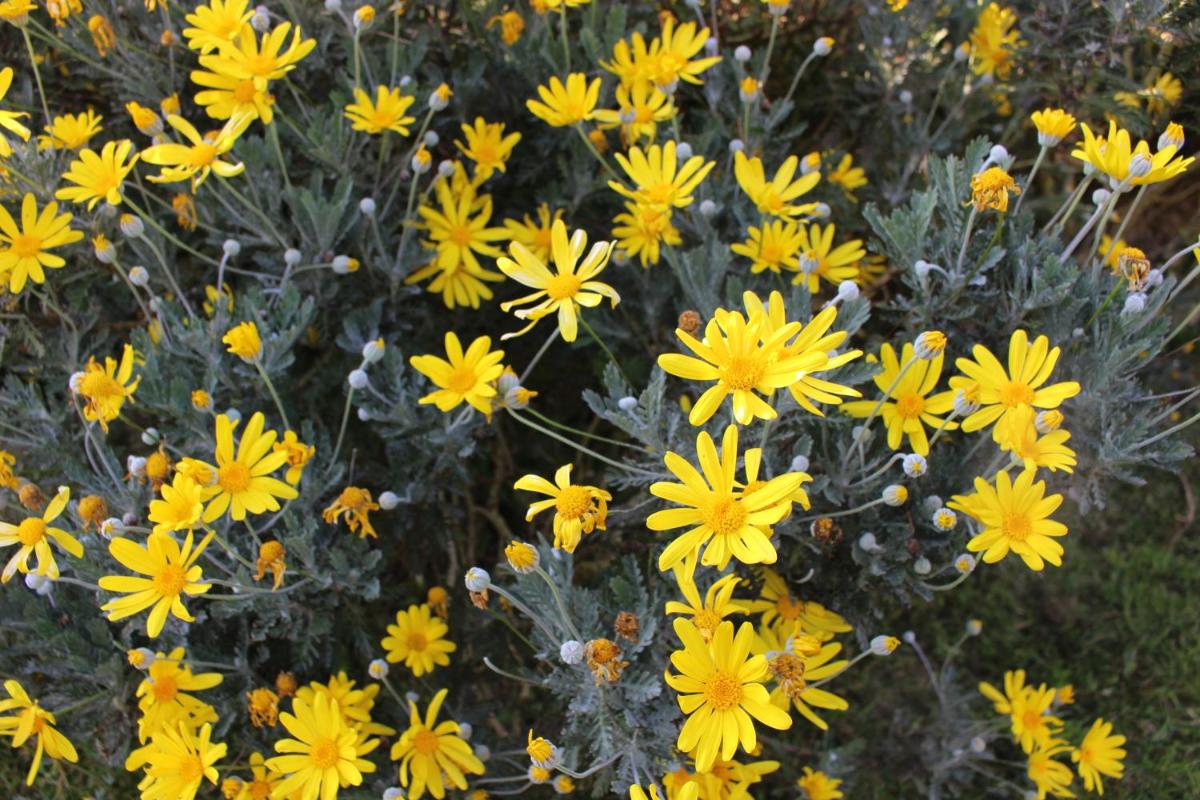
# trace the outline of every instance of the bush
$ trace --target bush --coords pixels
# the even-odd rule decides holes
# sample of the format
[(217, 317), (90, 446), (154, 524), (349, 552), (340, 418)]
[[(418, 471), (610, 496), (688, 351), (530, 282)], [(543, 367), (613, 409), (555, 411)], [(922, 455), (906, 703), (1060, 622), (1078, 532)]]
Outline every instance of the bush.
[(666, 3), (541, 0), (526, 4), (426, 2), (250, 8), (243, 0), (197, 5), (2, 1), (0, 39), (13, 61), (0, 75), (0, 300), (3, 304), (0, 545), (6, 554), (0, 731), (18, 752), (0, 773), (8, 795), (166, 798), (471, 797), (542, 791), (677, 798), (850, 797), (871, 756), (842, 757), (830, 726), (865, 687), (888, 692), (889, 654), (911, 649), (930, 670), (933, 712), (893, 780), (941, 796), (1070, 796), (1122, 778), (1123, 722), (1071, 713), (1072, 691), (1010, 663), (970, 676), (948, 666), (978, 624), (938, 655), (888, 629), (898, 613), (970, 581), (977, 570), (1069, 571), (1083, 538), (1061, 520), (1087, 517), (1188, 458), (1198, 246), (1183, 126), (1193, 123), (1178, 75), (1196, 74), (1196, 13), (1186, 4)]

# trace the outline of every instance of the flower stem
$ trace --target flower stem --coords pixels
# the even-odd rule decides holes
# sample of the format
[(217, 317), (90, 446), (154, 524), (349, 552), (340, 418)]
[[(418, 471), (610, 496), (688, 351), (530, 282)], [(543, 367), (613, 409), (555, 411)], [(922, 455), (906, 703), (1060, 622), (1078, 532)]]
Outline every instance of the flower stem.
[(268, 374), (259, 359), (255, 359), (253, 363), (265, 383), (283, 422), (285, 429), (291, 429), (287, 416), (282, 403), (276, 390)]
[(519, 378), (519, 383), (523, 384), (525, 380), (548, 349), (551, 344), (559, 337), (560, 333), (557, 327), (553, 327), (550, 334), (531, 360), (522, 373)]
[(541, 413), (530, 406), (522, 410), (533, 415), (545, 423), (560, 430), (587, 438), (630, 449), (638, 452), (645, 453), (643, 449), (635, 445), (582, 430), (560, 423)]
[(569, 73), (571, 66), (571, 62), (568, 37), (568, 31), (566, 18), (567, 4), (564, 2), (560, 7), (560, 32), (564, 58), (565, 70)]
[(565, 444), (579, 451), (613, 467), (636, 475), (647, 476), (656, 476), (656, 474), (649, 471), (623, 464), (600, 454), (550, 430), (522, 416), (511, 409), (505, 409), (508, 414), (522, 424)]
[[(878, 414), (887, 400), (896, 389), (910, 368), (920, 359), (914, 355), (905, 362), (891, 383), (880, 397), (861, 427), (859, 435), (856, 439), (855, 447), (861, 458), (864, 440), (873, 420)], [(848, 461), (850, 450), (847, 450), (842, 463), (843, 469)]]
[(284, 183), (290, 187), (291, 183), (284, 156), (282, 150), (278, 130), (279, 125), (274, 123), (267, 126), (269, 138), (281, 172)]
[(545, 570), (540, 566), (535, 566), (535, 570), (540, 577), (544, 580), (550, 589), (567, 630), (573, 639), (579, 641), (583, 640), (575, 626), (567, 610), (558, 588), (553, 580)]
[(581, 314), (578, 315), (579, 323), (585, 330), (601, 348), (620, 373), (627, 384), (632, 387), (634, 385), (613, 353)]
[(348, 388), (346, 401), (334, 450), (329, 463), (329, 470), (335, 464), (343, 442), (345, 432), (347, 427), (353, 395), (355, 391), (353, 387)]
[(28, 30), (25, 26), (21, 26), (22, 35), (31, 61), (31, 66), (34, 73), (39, 96), (45, 117), (45, 123), (48, 127), (51, 124), (52, 118), (48, 109), (44, 88), (32, 43)]
[(965, 256), (969, 243), (971, 235), (978, 212), (973, 205), (965, 227), (964, 236), (960, 248), (956, 262), (955, 271), (956, 274), (960, 273)]
[(622, 182), (620, 177), (612, 167), (607, 162), (583, 130), (582, 125), (577, 123), (574, 127), (579, 134), (588, 150), (612, 178), (618, 182)]
[(1016, 205), (1012, 212), (1014, 216), (1018, 213), (1024, 200), (1028, 194), (1031, 185), (1049, 149), (1048, 147), (1042, 145), (1030, 171)]

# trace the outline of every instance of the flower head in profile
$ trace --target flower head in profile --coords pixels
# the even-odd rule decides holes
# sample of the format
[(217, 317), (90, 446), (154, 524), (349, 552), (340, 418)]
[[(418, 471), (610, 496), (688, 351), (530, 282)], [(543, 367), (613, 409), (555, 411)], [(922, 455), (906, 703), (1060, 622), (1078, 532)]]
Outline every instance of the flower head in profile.
[(857, 281), (859, 277), (859, 261), (867, 255), (861, 239), (854, 239), (834, 246), (836, 227), (831, 223), (825, 226), (814, 223), (808, 226), (799, 225), (799, 260), (791, 266), (799, 271), (791, 283), (805, 286), (811, 294), (819, 293), (822, 279), (835, 287), (846, 281)]
[(200, 523), (203, 511), (203, 488), (187, 475), (182, 473), (176, 473), (171, 484), (162, 484), (160, 488), (161, 498), (152, 500), (149, 505), (148, 519), (155, 524), (153, 530), (156, 534), (182, 530), (190, 531)]
[(556, 471), (553, 483), (539, 476), (531, 474), (522, 477), (513, 485), (515, 489), (547, 495), (549, 499), (536, 501), (530, 505), (526, 517), (527, 522), (543, 511), (553, 508), (555, 512), (553, 522), (554, 546), (570, 553), (574, 552), (584, 534), (589, 534), (596, 530), (605, 530), (608, 503), (612, 498), (610, 493), (593, 486), (572, 484), (570, 480), (572, 465), (567, 463)]
[(465, 140), (455, 140), (455, 145), (464, 155), (474, 163), (474, 177), (480, 181), (486, 180), (496, 172), (506, 172), (506, 163), (522, 136), (518, 131), (505, 135), (505, 123), (489, 123), (482, 117), (476, 117), (472, 124), (463, 123), (460, 128)]
[(287, 454), (287, 471), (285, 475), (286, 482), (294, 486), (300, 482), (304, 469), (315, 453), (315, 447), (301, 442), (294, 431), (289, 430), (284, 432), (283, 439), (275, 443), (272, 447), (273, 452), (283, 452)]
[(287, 462), (287, 453), (270, 450), (278, 437), (276, 431), (265, 431), (265, 416), (257, 411), (242, 432), (236, 453), (234, 447), (234, 434), (237, 423), (224, 414), (217, 416), (215, 426), (215, 464), (197, 462), (211, 477), (211, 484), (204, 480), (206, 506), (203, 521), (209, 524), (229, 511), (232, 520), (241, 521), (249, 514), (256, 515), (280, 510), (278, 499), (293, 500), (299, 495), (295, 488), (270, 475)]
[(637, 146), (630, 148), (628, 155), (616, 154), (617, 162), (635, 186), (632, 190), (616, 180), (609, 182), (609, 188), (636, 203), (666, 210), (686, 207), (693, 202), (693, 192), (716, 164), (698, 155), (691, 156), (681, 166), (677, 160), (677, 146), (675, 141), (669, 141), (664, 145), (653, 144), (644, 149)]
[(369, 518), (369, 512), (381, 509), (379, 505), (373, 501), (370, 491), (362, 487), (347, 486), (323, 513), (323, 519), (330, 524), (335, 524), (340, 519), (344, 519), (351, 532), (359, 534), (360, 538), (376, 538), (377, 534)]
[(1171, 145), (1153, 152), (1146, 141), (1133, 142), (1129, 131), (1118, 127), (1116, 121), (1110, 120), (1107, 135), (1103, 137), (1096, 136), (1086, 123), (1079, 126), (1084, 138), (1071, 153), (1072, 157), (1090, 165), (1109, 179), (1109, 183), (1114, 189), (1153, 184), (1170, 180), (1185, 172), (1196, 157), (1177, 158), (1177, 148)]
[(670, 209), (660, 205), (626, 202), (624, 212), (616, 215), (613, 220), (612, 236), (616, 239), (616, 248), (621, 258), (637, 258), (644, 269), (660, 262), (662, 245), (678, 245), (683, 241), (679, 231), (672, 223)]
[(775, 563), (778, 554), (766, 531), (790, 512), (793, 495), (804, 480), (800, 473), (781, 474), (747, 494), (737, 486), (735, 475), (738, 458), (738, 427), (730, 424), (723, 434), (720, 454), (710, 434), (703, 430), (697, 438), (696, 447), (699, 470), (675, 452), (668, 452), (664, 459), (666, 466), (680, 482), (656, 482), (649, 488), (653, 495), (682, 507), (653, 512), (646, 520), (647, 528), (656, 531), (688, 529), (667, 545), (659, 558), (659, 570), (666, 571), (688, 558), (696, 558), (702, 564), (724, 569), (733, 557), (744, 564)]
[(836, 167), (828, 172), (825, 177), (828, 182), (840, 187), (844, 194), (853, 201), (855, 190), (867, 185), (868, 180), (862, 167), (853, 165), (853, 154), (847, 153), (841, 157)]
[(1041, 432), (1036, 423), (1037, 415), (1032, 407), (1023, 407), (998, 424), (999, 443), (1002, 450), (1011, 452), (1015, 458), (1020, 459), (1027, 470), (1041, 468), (1072, 473), (1077, 462), (1075, 451), (1065, 444), (1072, 436), (1066, 429), (1058, 428)]
[(90, 356), (76, 390), (85, 401), (83, 413), (86, 420), (98, 422), (104, 431), (108, 432), (108, 423), (118, 418), (126, 400), (131, 400), (142, 378), (132, 376), (136, 354), (131, 344), (124, 344), (120, 362), (111, 357), (106, 357), (103, 367)]
[(0, 283), (7, 283), (8, 292), (19, 293), (30, 280), (37, 285), (45, 282), (45, 269), (61, 269), (67, 261), (50, 250), (82, 240), (85, 234), (70, 227), (73, 216), (69, 213), (58, 214), (58, 203), (49, 202), (38, 212), (36, 199), (32, 193), (26, 193), (21, 201), (20, 226), (6, 208), (0, 204)]
[(1026, 330), (1018, 329), (1010, 337), (1006, 368), (985, 346), (977, 343), (972, 350), (973, 359), (960, 358), (954, 363), (963, 375), (952, 377), (949, 382), (952, 389), (977, 397), (979, 408), (962, 420), (962, 430), (969, 433), (997, 423), (992, 437), (998, 442), (1002, 428), (998, 423), (1022, 408), (1055, 409), (1064, 401), (1078, 394), (1082, 387), (1074, 381), (1046, 385), (1059, 358), (1060, 348), (1050, 346), (1047, 336), (1038, 336), (1031, 344)]
[(458, 723), (449, 720), (438, 722), (437, 717), (449, 690), (443, 688), (437, 692), (422, 717), (413, 701), (409, 701), (410, 724), (390, 750), (391, 759), (400, 761), (399, 774), (401, 785), (405, 787), (411, 800), (420, 800), (427, 792), (439, 800), (446, 796), (447, 788), (463, 791), (467, 788), (467, 775), (483, 775), (485, 770), (483, 764), (462, 737)]
[(510, 10), (502, 14), (491, 17), (485, 26), (489, 29), (498, 25), (500, 28), (502, 41), (508, 46), (512, 46), (520, 39), (525, 27), (524, 19), (518, 11)]
[(143, 161), (163, 167), (157, 175), (147, 176), (150, 181), (158, 183), (169, 183), (189, 181), (193, 192), (213, 172), (224, 178), (236, 176), (244, 172), (244, 165), (240, 162), (232, 163), (220, 158), (229, 153), (235, 143), (254, 118), (244, 114), (233, 116), (224, 127), (213, 136), (201, 136), (194, 126), (182, 117), (173, 114), (167, 117), (168, 124), (186, 140), (186, 144), (171, 142), (154, 145), (146, 149), (141, 155)]
[(55, 198), (85, 205), (90, 211), (101, 199), (111, 205), (119, 205), (121, 201), (121, 188), (124, 180), (138, 159), (136, 155), (130, 158), (133, 144), (128, 140), (106, 142), (99, 154), (88, 148), (80, 150), (77, 158), (71, 162), (62, 178), (70, 185), (56, 191)]
[(338, 788), (362, 784), (362, 764), (356, 744), (357, 733), (344, 719), (335, 700), (327, 692), (317, 692), (309, 699), (299, 697), (293, 698), (292, 713), (282, 712), (278, 718), (291, 737), (275, 741), (275, 751), (280, 754), (267, 760), (264, 766), (287, 777), (272, 790), (275, 797), (297, 796), (330, 800), (338, 795)]
[(600, 78), (595, 78), (589, 83), (584, 73), (572, 73), (568, 75), (565, 83), (556, 76), (550, 77), (549, 84), (537, 87), (540, 100), (530, 99), (526, 101), (526, 107), (532, 114), (553, 127), (560, 127), (574, 125), (594, 118), (601, 84)]
[(1062, 109), (1050, 107), (1032, 112), (1030, 117), (1037, 131), (1038, 144), (1043, 147), (1053, 147), (1067, 137), (1076, 127), (1076, 117)]
[(1018, 18), (1012, 10), (992, 2), (983, 9), (969, 37), (972, 70), (977, 75), (991, 75), (1000, 80), (1006, 80), (1011, 73), (1013, 57), (1016, 51), (1023, 46), (1019, 32), (1014, 30)]
[[(17, 680), (9, 679), (3, 683), (9, 698), (0, 700), (0, 736), (10, 736), (12, 748), (20, 748), (32, 737), (36, 737), (35, 750), (25, 782), (28, 787), (33, 785), (39, 770), (43, 754), (53, 759), (76, 763), (79, 757), (71, 741), (55, 727), (57, 722), (54, 714), (42, 708), (37, 701), (33, 700)], [(11, 715), (5, 716), (8, 712), (17, 712)]]
[(790, 729), (792, 721), (787, 712), (772, 704), (764, 682), (768, 676), (767, 659), (762, 655), (749, 655), (755, 639), (753, 625), (744, 622), (735, 634), (733, 622), (722, 622), (711, 639), (706, 641), (689, 619), (677, 618), (674, 622), (674, 629), (684, 648), (671, 654), (671, 663), (680, 674), (666, 674), (666, 683), (677, 692), (679, 705), (687, 717), (677, 741), (678, 750), (693, 754), (698, 771), (707, 771), (718, 758), (728, 760), (734, 756), (739, 746), (747, 752), (754, 752), (757, 745), (754, 721), (778, 730)]
[(504, 552), (507, 563), (513, 571), (519, 574), (530, 574), (539, 568), (540, 556), (538, 549), (526, 542), (515, 540), (505, 546)]
[(971, 203), (977, 213), (990, 208), (1004, 213), (1008, 210), (1009, 194), (1019, 194), (1020, 190), (1013, 178), (1001, 167), (992, 166), (972, 176), (970, 184), (972, 194)]
[(38, 150), (52, 149), (63, 150), (77, 150), (86, 145), (102, 128), (100, 124), (102, 117), (90, 109), (79, 114), (68, 114), (55, 116), (52, 122), (46, 126), (45, 134), (38, 136)]
[(184, 648), (178, 647), (167, 653), (157, 652), (146, 671), (146, 676), (137, 687), (138, 708), (141, 713), (138, 726), (138, 736), (140, 743), (163, 730), (173, 731), (183, 721), (190, 730), (204, 723), (217, 721), (216, 709), (189, 693), (214, 688), (222, 683), (224, 677), (219, 673), (194, 673), (186, 661)]
[(374, 98), (358, 86), (353, 89), (354, 102), (345, 107), (344, 116), (350, 120), (352, 129), (374, 135), (378, 135), (390, 131), (406, 137), (410, 132), (409, 126), (416, 119), (406, 113), (415, 101), (414, 97), (402, 94), (398, 88), (379, 85), (376, 89)]
[(959, 425), (945, 419), (944, 415), (953, 409), (953, 391), (933, 393), (940, 379), (944, 356), (941, 352), (929, 360), (915, 357), (913, 343), (905, 343), (898, 357), (890, 343), (881, 345), (880, 359), (883, 369), (872, 378), (881, 392), (892, 391), (876, 400), (866, 400), (844, 403), (840, 409), (854, 418), (870, 417), (877, 407), (887, 429), (887, 444), (893, 450), (900, 450), (905, 437), (913, 451), (922, 456), (929, 455), (929, 440), (925, 426), (938, 430), (955, 430)]
[(101, 608), (113, 623), (150, 609), (146, 627), (147, 636), (155, 639), (161, 631), (169, 614), (188, 622), (195, 621), (182, 602), (184, 596), (194, 596), (208, 592), (212, 584), (202, 583), (202, 567), (196, 563), (213, 536), (211, 532), (195, 547), (192, 532), (187, 532), (181, 548), (169, 534), (151, 533), (144, 547), (126, 538), (113, 538), (109, 545), (110, 553), (117, 562), (139, 575), (135, 576), (104, 576), (99, 579), (100, 588), (126, 596), (106, 602)]
[(651, 45), (646, 77), (659, 87), (671, 88), (680, 80), (695, 85), (703, 84), (701, 74), (720, 62), (720, 56), (696, 57), (703, 49), (710, 35), (709, 29), (699, 27), (696, 22), (688, 22), (678, 26), (673, 16), (664, 18), (661, 34)]
[(1146, 101), (1146, 111), (1153, 117), (1164, 113), (1179, 103), (1183, 93), (1183, 87), (1181, 81), (1170, 72), (1163, 72), (1155, 76), (1147, 76), (1145, 87), (1138, 91), (1138, 96)]
[[(304, 39), (300, 28), (289, 22), (283, 22), (270, 31), (263, 33), (260, 40), (251, 26), (243, 26), (227, 45), (219, 47), (215, 53), (200, 56), (200, 64), (213, 72), (239, 80), (252, 80), (258, 89), (265, 90), (269, 81), (281, 79), (295, 68), (298, 63), (314, 49), (316, 42), (312, 39)], [(290, 43), (287, 36), (290, 31), (292, 35)]]
[(786, 159), (769, 182), (766, 178), (762, 161), (759, 157), (748, 158), (743, 151), (738, 151), (734, 157), (735, 176), (739, 185), (761, 213), (777, 217), (788, 218), (811, 215), (816, 209), (816, 203), (797, 204), (793, 202), (813, 189), (821, 179), (820, 173), (815, 171), (796, 177), (796, 173), (800, 163), (798, 157), (793, 155)]
[(50, 543), (76, 558), (82, 558), (84, 553), (83, 545), (68, 532), (50, 524), (59, 517), (70, 499), (69, 489), (63, 488), (52, 499), (39, 516), (28, 516), (19, 525), (0, 521), (0, 548), (17, 545), (17, 549), (9, 559), (0, 575), (0, 582), (7, 584), (18, 570), (25, 575), (30, 573), (29, 559), (36, 554), (37, 562), (34, 574), (55, 579), (61, 574)]
[(1035, 471), (1026, 469), (1013, 481), (1005, 470), (997, 473), (994, 486), (980, 477), (975, 478), (975, 493), (965, 496), (955, 496), (947, 506), (968, 514), (980, 524), (982, 531), (968, 542), (967, 549), (971, 552), (984, 552), (983, 560), (988, 563), (998, 562), (1011, 552), (1021, 557), (1031, 570), (1041, 571), (1046, 562), (1061, 567), (1063, 548), (1055, 539), (1067, 535), (1067, 526), (1048, 518), (1061, 504), (1063, 495), (1046, 495), (1044, 481), (1034, 482)]
[(504, 351), (490, 351), (491, 338), (486, 336), (477, 337), (465, 352), (456, 334), (447, 331), (444, 340), (446, 359), (429, 354), (410, 357), (412, 367), (430, 380), (438, 389), (420, 398), (419, 403), (435, 405), (443, 413), (448, 412), (464, 401), (485, 415), (492, 413), (491, 401), (496, 395), (495, 383), (502, 373)]
[[(30, 130), (23, 124), (19, 120), (30, 115), (26, 112), (11, 111), (0, 109), (0, 130), (14, 134), (23, 141), (28, 141), (31, 135)], [(4, 67), (0, 72), (0, 100), (4, 99), (11, 87), (14, 75), (13, 67)], [(12, 148), (4, 133), (0, 132), (0, 157), (6, 158), (12, 155)], [(30, 4), (30, 11), (35, 7)]]
[(1071, 752), (1071, 760), (1077, 764), (1077, 770), (1086, 790), (1103, 794), (1102, 776), (1119, 780), (1123, 778), (1126, 736), (1113, 734), (1113, 724), (1097, 718), (1094, 722), (1078, 748)]
[(256, 324), (252, 321), (245, 321), (229, 329), (222, 338), (222, 342), (226, 345), (229, 352), (248, 362), (252, 362), (258, 359), (262, 351), (261, 339)]
[[(801, 777), (797, 781), (797, 785), (801, 790), (806, 800), (840, 800), (846, 796), (839, 787), (843, 784), (843, 780), (835, 779), (825, 773), (805, 766)], [(899, 11), (908, 0), (889, 0), (889, 6), (892, 11)]]
[(380, 642), (386, 653), (386, 660), (390, 663), (403, 663), (417, 677), (433, 672), (439, 666), (448, 666), (450, 662), (449, 654), (457, 649), (455, 643), (445, 638), (448, 631), (447, 625), (433, 613), (429, 604), (410, 605), (407, 610), (397, 611), (396, 624), (387, 626), (388, 635)]
[(507, 339), (527, 333), (539, 320), (555, 314), (561, 336), (567, 343), (577, 339), (579, 307), (596, 308), (606, 297), (614, 308), (621, 298), (612, 287), (595, 279), (606, 267), (613, 248), (614, 242), (597, 242), (584, 256), (588, 238), (583, 230), (576, 230), (568, 240), (566, 225), (561, 221), (554, 221), (551, 232), (551, 253), (554, 271), (519, 242), (510, 242), (509, 251), (511, 257), (498, 258), (497, 265), (508, 277), (537, 291), (520, 298), (502, 303), (501, 310), (508, 311), (519, 305), (537, 304), (514, 312), (518, 318), (529, 320), (529, 324), (518, 332), (505, 334), (502, 338)]

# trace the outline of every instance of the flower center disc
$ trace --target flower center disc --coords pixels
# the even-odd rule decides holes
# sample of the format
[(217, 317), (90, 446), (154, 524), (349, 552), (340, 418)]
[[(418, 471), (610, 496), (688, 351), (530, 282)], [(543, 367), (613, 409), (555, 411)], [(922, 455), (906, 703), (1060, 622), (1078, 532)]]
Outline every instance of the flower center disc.
[(413, 632), (408, 635), (407, 640), (407, 644), (410, 650), (420, 652), (425, 650), (428, 644), (426, 636), (422, 633), (418, 632)]
[(1035, 398), (1035, 394), (1032, 388), (1023, 383), (1015, 382), (1010, 382), (1000, 387), (999, 394), (1000, 403), (1008, 407), (1015, 407), (1021, 405), (1030, 405)]
[(310, 752), (310, 758), (314, 766), (322, 770), (331, 768), (335, 766), (339, 760), (340, 752), (336, 741), (330, 739), (326, 739), (314, 745)]
[(724, 672), (717, 672), (706, 684), (704, 690), (704, 696), (707, 702), (717, 710), (723, 711), (731, 709), (739, 705), (743, 694), (742, 686), (735, 676)]
[(581, 486), (570, 486), (560, 492), (555, 504), (557, 513), (565, 519), (578, 519), (588, 510), (591, 504), (591, 496), (587, 489)]
[(722, 369), (722, 381), (735, 391), (747, 391), (752, 389), (761, 381), (766, 366), (760, 358), (753, 356), (739, 356), (731, 359), (728, 365)]
[(41, 518), (31, 517), (22, 521), (19, 525), (17, 531), (17, 537), (20, 543), (25, 546), (33, 546), (39, 542), (44, 538), (46, 529), (46, 524)]
[(30, 234), (20, 234), (12, 240), (12, 249), (19, 258), (29, 258), (34, 256), (41, 250), (41, 238)]
[(914, 393), (897, 396), (896, 403), (898, 413), (902, 418), (909, 419), (913, 419), (919, 417), (924, 411), (925, 403), (924, 398), (917, 394)]
[(171, 596), (178, 595), (186, 585), (186, 573), (180, 565), (168, 564), (155, 575), (153, 581), (156, 591), (163, 596)]
[(220, 467), (218, 473), (218, 483), (222, 490), (231, 494), (235, 494), (246, 491), (250, 484), (251, 480), (250, 470), (240, 462), (232, 461)]
[(704, 523), (718, 535), (729, 535), (737, 533), (745, 526), (748, 517), (748, 513), (744, 506), (735, 498), (729, 496), (715, 500), (706, 510), (704, 516)]
[(436, 753), (439, 748), (439, 737), (433, 731), (426, 728), (422, 730), (413, 737), (413, 745), (417, 752), (427, 756)]
[(557, 300), (562, 300), (573, 297), (579, 290), (582, 282), (573, 274), (560, 274), (554, 276), (547, 284), (545, 289), (550, 298)]
[(1029, 519), (1025, 514), (1005, 514), (1002, 520), (1002, 532), (1006, 537), (1019, 542), (1025, 541), (1031, 533), (1031, 524)]

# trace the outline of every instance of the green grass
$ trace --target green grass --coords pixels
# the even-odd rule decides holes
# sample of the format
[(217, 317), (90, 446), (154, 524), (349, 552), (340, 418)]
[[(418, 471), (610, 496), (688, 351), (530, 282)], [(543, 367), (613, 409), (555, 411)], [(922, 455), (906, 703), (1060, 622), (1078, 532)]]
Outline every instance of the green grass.
[[(1031, 681), (1075, 685), (1077, 701), (1062, 714), (1072, 721), (1066, 732), (1076, 742), (1099, 715), (1128, 737), (1125, 779), (1106, 782), (1105, 798), (1200, 797), (1200, 627), (1200, 543), (1195, 539), (1197, 525), (1180, 521), (1189, 504), (1180, 478), (1160, 473), (1144, 488), (1118, 487), (1111, 493), (1109, 507), (1071, 521), (1063, 567), (1035, 575), (1016, 563), (980, 568), (964, 587), (930, 605), (916, 605), (893, 620), (897, 631), (910, 627), (936, 664), (970, 617), (984, 621), (983, 635), (968, 641), (956, 663), (959, 687), (972, 695), (979, 679), (999, 684), (1006, 669), (1025, 668)], [(875, 662), (845, 687), (855, 705), (839, 727), (835, 740), (858, 739), (861, 748), (849, 747), (856, 768), (852, 797), (924, 797), (927, 766), (898, 739), (936, 722), (938, 702), (918, 661), (909, 650), (886, 663)], [(993, 713), (981, 696), (969, 707), (977, 719)], [(1004, 774), (1023, 784), (1022, 770), (1011, 766)], [(893, 689), (878, 689), (884, 679)], [(1083, 796), (1078, 778), (1073, 788)]]

